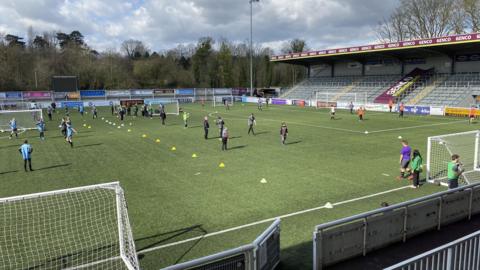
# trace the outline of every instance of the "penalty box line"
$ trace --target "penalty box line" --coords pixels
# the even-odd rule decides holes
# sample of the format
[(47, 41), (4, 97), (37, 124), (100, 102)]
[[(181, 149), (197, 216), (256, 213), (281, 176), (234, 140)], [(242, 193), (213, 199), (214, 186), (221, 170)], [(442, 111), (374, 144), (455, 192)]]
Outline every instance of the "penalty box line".
[[(167, 244), (146, 249), (137, 251), (138, 254), (143, 254), (162, 249), (186, 243), (199, 240), (210, 237), (242, 229), (258, 225), (269, 222), (272, 222), (277, 219), (281, 219), (295, 216), (327, 208), (330, 208), (325, 205), (317, 207), (291, 213), (258, 221), (251, 223), (239, 226), (234, 227), (219, 231), (183, 240)], [(364, 196), (330, 204), (333, 206), (337, 206), (354, 202), (378, 196), (406, 189), (412, 188), (412, 186), (406, 186), (397, 188)]]

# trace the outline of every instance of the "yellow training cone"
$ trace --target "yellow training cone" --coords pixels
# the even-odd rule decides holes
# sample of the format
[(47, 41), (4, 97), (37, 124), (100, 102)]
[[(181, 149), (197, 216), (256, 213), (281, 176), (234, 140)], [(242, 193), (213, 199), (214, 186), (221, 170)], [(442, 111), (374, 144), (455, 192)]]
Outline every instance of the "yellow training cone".
[(88, 129), (91, 129), (93, 127), (89, 126), (88, 125)]
[(133, 130), (129, 129), (128, 128), (127, 132), (131, 132)]
[(155, 143), (156, 141), (156, 143), (160, 143), (160, 139), (156, 139)]
[(224, 168), (225, 166), (226, 165), (222, 162), (219, 164), (219, 168)]
[(197, 156), (194, 152), (194, 154), (192, 154), (192, 158), (197, 158)]
[(87, 127), (87, 125), (85, 124), (83, 124), (83, 127)]
[(171, 149), (171, 151), (176, 151), (176, 147), (174, 145)]
[(147, 136), (148, 135), (144, 134), (143, 133), (142, 138), (146, 138)]

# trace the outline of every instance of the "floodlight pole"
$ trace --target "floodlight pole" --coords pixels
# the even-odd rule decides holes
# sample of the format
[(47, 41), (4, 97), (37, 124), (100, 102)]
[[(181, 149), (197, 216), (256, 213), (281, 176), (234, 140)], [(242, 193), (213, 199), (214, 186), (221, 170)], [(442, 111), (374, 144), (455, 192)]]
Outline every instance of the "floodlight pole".
[(259, 2), (259, 0), (249, 0), (250, 6), (250, 96), (253, 96), (253, 2)]

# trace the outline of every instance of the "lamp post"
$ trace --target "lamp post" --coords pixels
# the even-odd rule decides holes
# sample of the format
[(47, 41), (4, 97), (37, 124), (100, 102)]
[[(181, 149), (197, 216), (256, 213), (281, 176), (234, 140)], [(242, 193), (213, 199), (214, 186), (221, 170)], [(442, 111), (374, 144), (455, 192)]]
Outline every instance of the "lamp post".
[(250, 96), (253, 96), (253, 2), (258, 2), (261, 0), (249, 0), (250, 6)]

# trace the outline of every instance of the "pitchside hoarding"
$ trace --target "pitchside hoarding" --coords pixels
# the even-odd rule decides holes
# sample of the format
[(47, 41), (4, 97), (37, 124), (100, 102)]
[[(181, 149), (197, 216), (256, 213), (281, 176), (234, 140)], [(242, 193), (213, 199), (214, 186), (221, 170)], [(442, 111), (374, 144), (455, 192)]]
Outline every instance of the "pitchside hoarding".
[(21, 100), (22, 98), (22, 92), (7, 92), (5, 93), (6, 95), (6, 99), (9, 100)]
[(73, 108), (78, 108), (80, 106), (84, 106), (84, 102), (80, 101), (64, 101), (60, 102), (61, 109), (62, 108), (66, 108), (64, 107)]
[(173, 96), (175, 94), (175, 90), (171, 89), (155, 89), (154, 91), (154, 95), (157, 96)]
[(34, 100), (51, 99), (52, 97), (52, 92), (46, 91), (26, 91), (28, 92), (23, 92), (23, 98), (26, 99)]
[(105, 97), (105, 90), (84, 90), (80, 91), (81, 98), (86, 97)]
[(6, 93), (2, 92), (0, 92), (0, 99), (6, 99)]
[(194, 89), (175, 89), (175, 94), (178, 95), (194, 95)]
[(108, 91), (106, 92), (107, 96), (114, 97), (129, 97), (130, 95), (130, 91), (128, 90), (111, 90), (113, 91)]
[(405, 106), (405, 111), (403, 111), (407, 114), (425, 115), (430, 115), (430, 106)]
[(131, 90), (131, 95), (134, 96), (152, 96), (153, 94), (153, 90), (151, 89), (133, 89), (135, 90)]
[(271, 103), (275, 105), (287, 105), (287, 100), (283, 99), (271, 99)]

